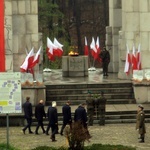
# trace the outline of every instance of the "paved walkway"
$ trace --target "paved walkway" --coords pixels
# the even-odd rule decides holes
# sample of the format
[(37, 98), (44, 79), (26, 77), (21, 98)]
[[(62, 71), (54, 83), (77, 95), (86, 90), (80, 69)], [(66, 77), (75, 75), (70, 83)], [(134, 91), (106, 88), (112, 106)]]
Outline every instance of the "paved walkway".
[(44, 72), (44, 83), (47, 84), (86, 84), (103, 83), (109, 83), (120, 82), (122, 83), (131, 82), (131, 80), (124, 80), (118, 79), (118, 77), (117, 73), (109, 73), (109, 76), (107, 77), (103, 77), (102, 70), (100, 69), (95, 70), (97, 71), (89, 71), (89, 73), (88, 77), (63, 77), (62, 74), (62, 70), (52, 70), (52, 72), (46, 73), (48, 72)]
[[(137, 150), (150, 150), (150, 124), (146, 124), (147, 130), (145, 141), (145, 143), (138, 143), (138, 135), (136, 130), (135, 129), (135, 124), (108, 124), (104, 126), (95, 126), (89, 127), (89, 131), (92, 136), (91, 141), (92, 142), (86, 142), (85, 145), (90, 145), (94, 143), (108, 144), (119, 145), (132, 146), (137, 148)], [(50, 138), (51, 137), (44, 134), (43, 135), (41, 130), (39, 130), (39, 135), (32, 134), (32, 135), (27, 133), (24, 135), (21, 130), (23, 128), (21, 127), (10, 127), (9, 130), (10, 135), (9, 138), (9, 143), (14, 146), (20, 149), (21, 150), (30, 150), (35, 147), (44, 145), (47, 146), (52, 146), (57, 147), (62, 146), (66, 146), (66, 142), (65, 137), (62, 136), (58, 134), (56, 136), (57, 142), (53, 143), (51, 142)], [(1, 126), (0, 131), (0, 143), (2, 142), (6, 142), (6, 128), (2, 128)], [(36, 127), (32, 127), (33, 132), (35, 128)]]

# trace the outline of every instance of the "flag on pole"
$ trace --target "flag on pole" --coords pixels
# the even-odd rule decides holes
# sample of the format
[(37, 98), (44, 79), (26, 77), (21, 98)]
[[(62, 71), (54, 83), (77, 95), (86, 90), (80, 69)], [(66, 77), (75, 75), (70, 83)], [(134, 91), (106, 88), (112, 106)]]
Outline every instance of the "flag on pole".
[(62, 50), (63, 45), (59, 43), (57, 39), (55, 37), (54, 40), (54, 45), (58, 48), (54, 49), (53, 54), (54, 52), (54, 56), (56, 56), (61, 57), (63, 54), (63, 48)]
[(97, 51), (94, 38), (92, 36), (92, 41), (90, 45), (91, 50), (91, 54), (96, 61), (97, 57)]
[(87, 42), (87, 38), (85, 36), (85, 42), (84, 51), (84, 55), (88, 56), (89, 52)]
[(40, 57), (41, 49), (43, 47), (40, 47), (35, 56), (32, 64), (31, 67), (32, 69), (37, 63), (38, 65)]
[(49, 59), (49, 60), (54, 61), (55, 61), (54, 50), (54, 49), (58, 49), (57, 48), (47, 36), (47, 55)]
[(141, 55), (140, 46), (141, 46), (140, 43), (138, 47), (137, 58), (137, 69), (140, 70), (141, 70)]
[(132, 58), (132, 70), (137, 70), (137, 58), (135, 52), (135, 46), (133, 45)]
[(100, 63), (101, 62), (101, 58), (99, 57), (100, 51), (101, 53), (100, 46), (99, 37), (97, 37), (96, 45), (97, 53), (97, 59)]
[(128, 45), (125, 46), (127, 47), (126, 58), (124, 71), (128, 76), (130, 67), (131, 62), (131, 58), (129, 50)]
[(31, 68), (31, 64), (33, 63), (34, 57), (34, 49), (33, 47), (26, 57), (24, 62), (23, 63), (20, 67), (20, 71), (23, 72), (27, 72), (28, 69)]

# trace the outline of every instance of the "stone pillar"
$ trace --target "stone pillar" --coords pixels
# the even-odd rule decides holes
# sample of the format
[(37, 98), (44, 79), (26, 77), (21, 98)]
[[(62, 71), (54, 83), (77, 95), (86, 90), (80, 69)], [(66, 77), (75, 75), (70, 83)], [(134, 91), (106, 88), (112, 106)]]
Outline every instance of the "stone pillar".
[(5, 30), (6, 56), (6, 65), (7, 63), (6, 71), (19, 71), (20, 67), (26, 56), (26, 48), (29, 52), (33, 46), (35, 54), (37, 52), (40, 45), (39, 44), (38, 22), (38, 0), (5, 0)]
[(6, 71), (13, 71), (13, 31), (12, 16), (12, 1), (8, 0), (5, 0), (5, 20), (4, 24), (5, 32), (5, 57)]
[[(121, 3), (122, 4), (121, 2), (123, 1), (119, 0), (109, 0), (109, 18), (110, 16), (109, 24), (112, 28), (112, 46), (110, 51), (111, 57), (111, 62), (109, 67), (109, 71), (114, 72), (118, 72), (119, 68), (118, 67), (119, 64), (118, 63), (119, 60), (117, 59), (119, 58), (118, 53), (118, 36), (119, 38), (118, 32), (120, 31), (122, 24), (122, 12), (121, 5), (122, 7)], [(107, 44), (106, 46), (108, 46)]]

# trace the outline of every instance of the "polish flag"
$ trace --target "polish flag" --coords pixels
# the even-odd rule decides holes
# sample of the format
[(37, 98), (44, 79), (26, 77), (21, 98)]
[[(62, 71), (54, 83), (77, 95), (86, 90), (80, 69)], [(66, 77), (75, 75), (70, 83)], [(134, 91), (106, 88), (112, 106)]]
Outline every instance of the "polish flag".
[(140, 46), (141, 46), (140, 43), (138, 47), (137, 58), (137, 69), (140, 70), (141, 70), (141, 55)]
[(97, 51), (94, 38), (92, 36), (92, 41), (90, 45), (91, 50), (91, 54), (96, 61), (97, 57)]
[(31, 68), (35, 66), (35, 65), (39, 63), (41, 50), (42, 47), (40, 47), (34, 58), (33, 63), (32, 62)]
[(124, 71), (128, 76), (129, 72), (129, 71), (131, 63), (131, 58), (128, 46), (129, 45), (125, 45), (127, 46), (126, 59)]
[(97, 37), (96, 45), (97, 53), (97, 58), (100, 63), (101, 61), (101, 57), (100, 59), (99, 55), (101, 51), (100, 48), (99, 37)]
[(54, 45), (58, 48), (53, 50), (55, 51), (52, 52), (54, 52), (54, 56), (56, 56), (61, 57), (63, 54), (63, 48), (62, 50), (63, 45), (59, 43), (57, 39), (55, 37), (54, 40)]
[(133, 45), (132, 58), (132, 70), (137, 70), (138, 69), (137, 66), (137, 58), (135, 52), (135, 46)]
[(47, 36), (47, 55), (49, 59), (49, 60), (54, 61), (55, 60), (54, 53), (54, 49), (58, 49), (57, 48)]
[(84, 55), (88, 56), (89, 52), (87, 42), (87, 38), (85, 36), (85, 42), (84, 51)]
[(33, 64), (34, 56), (34, 49), (33, 47), (26, 57), (24, 62), (23, 63), (20, 67), (20, 71), (23, 72), (27, 72), (28, 69), (31, 68), (32, 62)]

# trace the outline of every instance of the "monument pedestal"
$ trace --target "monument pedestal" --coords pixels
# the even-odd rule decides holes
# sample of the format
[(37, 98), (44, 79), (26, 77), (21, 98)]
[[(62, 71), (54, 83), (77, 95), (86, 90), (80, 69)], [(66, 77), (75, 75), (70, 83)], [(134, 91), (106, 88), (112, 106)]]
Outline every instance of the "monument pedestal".
[(62, 76), (65, 77), (81, 77), (88, 76), (88, 56), (63, 56), (62, 59)]

